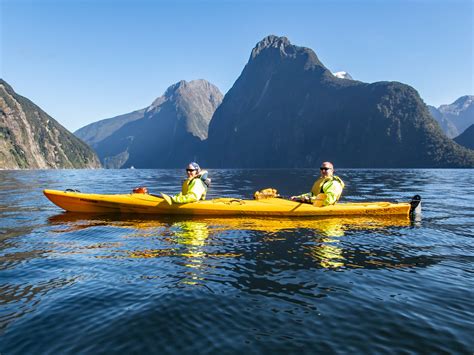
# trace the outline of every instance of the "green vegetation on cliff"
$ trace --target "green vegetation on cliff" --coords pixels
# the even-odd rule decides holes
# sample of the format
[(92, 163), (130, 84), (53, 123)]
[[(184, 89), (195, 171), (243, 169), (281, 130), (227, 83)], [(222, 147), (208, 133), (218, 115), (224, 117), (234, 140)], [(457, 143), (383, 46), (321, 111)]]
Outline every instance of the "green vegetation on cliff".
[(85, 143), (68, 131), (31, 101), (15, 93), (13, 89), (4, 80), (0, 79), (0, 169), (38, 169), (61, 168), (100, 168), (100, 163), (94, 151)]

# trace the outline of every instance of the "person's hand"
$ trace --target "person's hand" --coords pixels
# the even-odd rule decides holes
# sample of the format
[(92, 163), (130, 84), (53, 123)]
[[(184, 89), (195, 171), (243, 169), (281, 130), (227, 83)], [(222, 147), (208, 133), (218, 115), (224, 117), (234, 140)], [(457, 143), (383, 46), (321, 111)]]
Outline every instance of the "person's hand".
[(310, 202), (310, 197), (308, 196), (304, 196), (303, 199), (303, 201), (307, 203)]
[(291, 195), (290, 200), (295, 201), (296, 197), (297, 196), (292, 196)]

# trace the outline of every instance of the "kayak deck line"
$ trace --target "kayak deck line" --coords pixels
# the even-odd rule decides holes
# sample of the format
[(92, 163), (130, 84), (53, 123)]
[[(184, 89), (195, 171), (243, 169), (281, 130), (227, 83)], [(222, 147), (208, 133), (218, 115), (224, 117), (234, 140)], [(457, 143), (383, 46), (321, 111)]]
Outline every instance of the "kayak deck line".
[[(404, 203), (395, 203), (383, 201), (379, 202), (347, 202), (329, 206), (319, 207), (299, 202), (278, 198), (271, 198), (259, 200), (250, 200), (228, 197), (224, 197), (185, 204), (174, 204), (170, 205), (161, 196), (141, 193), (117, 194), (91, 194), (74, 191), (46, 190), (42, 193), (53, 203), (66, 211), (88, 213), (129, 213), (167, 215), (229, 216), (303, 216), (340, 216), (363, 215), (404, 215), (408, 217), (414, 209), (413, 205), (415, 198), (410, 202)], [(420, 205), (420, 198), (416, 206)]]

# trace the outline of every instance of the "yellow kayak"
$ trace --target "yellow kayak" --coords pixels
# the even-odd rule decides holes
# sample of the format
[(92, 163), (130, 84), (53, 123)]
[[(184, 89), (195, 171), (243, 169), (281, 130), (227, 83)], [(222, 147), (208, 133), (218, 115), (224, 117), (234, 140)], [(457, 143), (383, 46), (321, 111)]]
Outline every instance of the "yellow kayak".
[(288, 217), (321, 216), (400, 215), (409, 216), (414, 207), (413, 201), (405, 203), (377, 202), (341, 203), (330, 206), (318, 207), (308, 204), (277, 198), (272, 198), (260, 200), (249, 200), (233, 198), (220, 198), (185, 204), (170, 204), (161, 197), (154, 195), (141, 193), (119, 194), (91, 194), (72, 191), (44, 190), (44, 194), (51, 202), (67, 211), (89, 213), (128, 213), (166, 215), (230, 216), (284, 216)]

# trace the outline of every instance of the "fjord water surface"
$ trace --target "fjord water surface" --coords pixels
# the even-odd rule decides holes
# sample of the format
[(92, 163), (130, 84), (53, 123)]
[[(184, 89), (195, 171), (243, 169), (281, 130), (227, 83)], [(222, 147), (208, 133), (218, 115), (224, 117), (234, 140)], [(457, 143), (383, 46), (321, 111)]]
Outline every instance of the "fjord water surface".
[[(42, 189), (78, 189), (84, 192), (127, 193), (134, 187), (145, 184), (153, 193), (179, 191), (183, 170), (73, 170), (51, 171), (0, 171), (0, 274), (0, 354), (83, 353), (297, 353), (469, 353), (473, 352), (474, 170), (355, 170), (341, 169), (338, 173), (347, 184), (342, 201), (387, 200), (403, 201), (418, 193), (423, 197), (423, 214), (421, 220), (411, 221), (404, 218), (315, 218), (297, 219), (187, 218), (83, 215), (64, 213), (43, 196)], [(220, 196), (250, 198), (256, 189), (276, 186), (283, 196), (308, 191), (317, 172), (313, 170), (213, 170), (209, 198)]]

